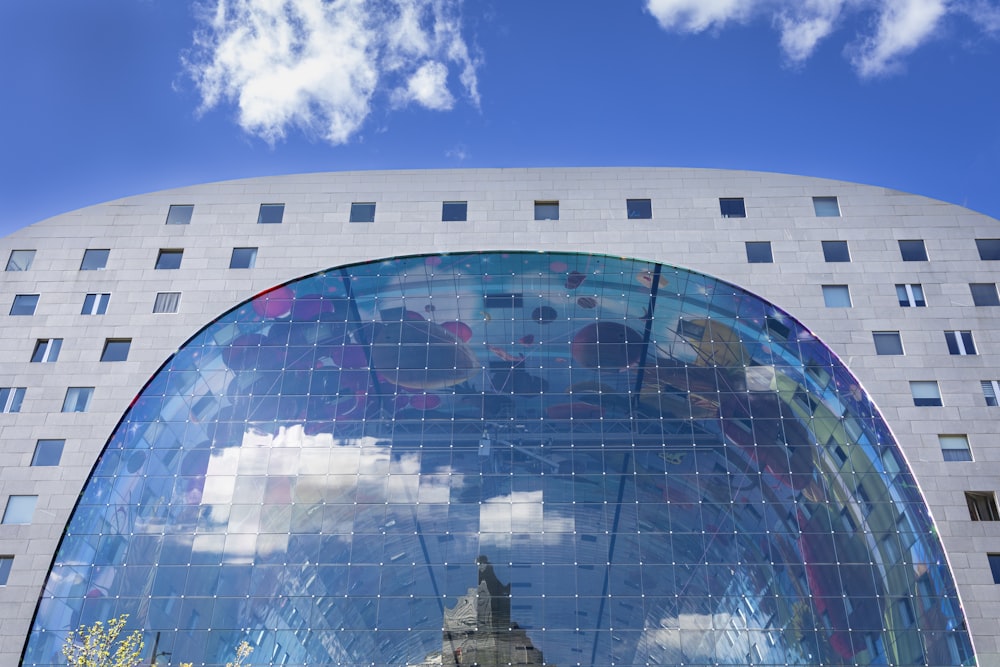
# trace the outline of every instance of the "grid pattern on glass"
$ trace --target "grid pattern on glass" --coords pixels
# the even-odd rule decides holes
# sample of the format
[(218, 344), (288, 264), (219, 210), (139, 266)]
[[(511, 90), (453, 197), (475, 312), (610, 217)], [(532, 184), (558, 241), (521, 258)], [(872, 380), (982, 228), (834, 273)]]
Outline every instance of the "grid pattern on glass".
[(442, 221), (448, 222), (453, 221), (467, 221), (467, 212), (468, 206), (467, 201), (444, 201), (442, 204)]
[(771, 243), (768, 241), (747, 241), (744, 245), (748, 263), (773, 263)]
[(19, 294), (14, 296), (9, 314), (12, 316), (27, 316), (34, 315), (39, 299), (39, 294)]
[(80, 267), (80, 271), (101, 270), (106, 268), (107, 263), (110, 253), (110, 249), (87, 249), (84, 252)]
[(650, 199), (626, 199), (626, 210), (628, 219), (652, 219), (652, 208)]
[(174, 270), (180, 268), (183, 256), (183, 249), (160, 249), (158, 253), (154, 268), (158, 270)]
[(100, 360), (103, 362), (108, 362), (127, 361), (131, 343), (131, 339), (106, 339)]
[(376, 203), (372, 202), (356, 202), (351, 204), (349, 222), (354, 223), (373, 223), (375, 219)]
[(944, 461), (953, 462), (971, 461), (973, 460), (967, 435), (963, 434), (954, 434), (952, 435), (939, 435), (938, 438)]
[(83, 413), (87, 411), (94, 392), (94, 387), (68, 387), (66, 392), (62, 409), (62, 413)]
[(899, 240), (898, 243), (902, 261), (927, 261), (928, 257), (925, 245), (924, 240), (920, 239), (912, 239), (908, 240)]
[(909, 381), (914, 406), (942, 406), (942, 399), (937, 381)]
[(814, 212), (817, 217), (840, 217), (841, 214), (839, 205), (838, 198), (834, 196), (820, 196), (818, 197), (813, 197)]
[(828, 241), (822, 241), (821, 243), (825, 261), (834, 263), (839, 262), (850, 262), (851, 260), (847, 241), (837, 240), (832, 240)]
[(247, 269), (254, 268), (257, 256), (258, 248), (254, 247), (240, 247), (233, 248), (229, 268), (232, 269)]
[(190, 224), (192, 218), (194, 205), (170, 205), (166, 220), (166, 224), (171, 225), (185, 225)]
[(822, 290), (825, 306), (831, 308), (848, 308), (852, 306), (851, 297), (848, 285), (822, 285)]
[(36, 444), (31, 463), (32, 467), (46, 467), (59, 465), (65, 444), (65, 441), (61, 439), (39, 439)]
[(977, 350), (974, 341), (973, 335), (971, 331), (964, 331), (959, 330), (955, 331), (944, 331), (949, 354), (962, 356), (971, 355), (977, 355)]
[(33, 495), (9, 495), (1, 523), (6, 524), (30, 524), (32, 520), (38, 496)]
[(898, 303), (902, 307), (926, 307), (926, 302), (924, 296), (924, 292), (921, 284), (896, 284), (896, 290)]
[(978, 307), (1000, 306), (1000, 294), (998, 294), (996, 283), (971, 283), (969, 285), (974, 305)]
[(63, 339), (54, 338), (52, 339), (37, 339), (30, 361), (36, 363), (45, 363), (57, 361), (62, 344)]
[(740, 197), (738, 198), (719, 198), (720, 214), (725, 218), (746, 218), (746, 211), (744, 199)]
[(33, 262), (36, 252), (35, 250), (12, 250), (9, 257), (5, 270), (9, 272), (16, 272), (29, 270)]
[(857, 382), (825, 346), (788, 315), (737, 287), (677, 268), (602, 256), (525, 253), (406, 257), (326, 271), (268, 291), (217, 319), (177, 352), (132, 403), (82, 493), (50, 575), (25, 654), (25, 665), (52, 662), (68, 627), (130, 611), (129, 624), (160, 636), (158, 649), (197, 663), (223, 664), (250, 626), (256, 654), (275, 664), (376, 665), (488, 664), (614, 665), (883, 664), (890, 653), (896, 666), (969, 663), (972, 653), (951, 575), (922, 498), (889, 431)]
[(0, 413), (16, 413), (20, 411), (26, 391), (26, 387), (2, 387), (0, 390)]
[(12, 567), (14, 558), (13, 556), (6, 555), (4, 556), (0, 556), (0, 586), (4, 586), (7, 585)]
[(285, 206), (283, 203), (266, 203), (260, 205), (257, 224), (281, 224), (283, 221), (283, 217)]
[(550, 220), (559, 220), (559, 201), (534, 201), (534, 219), (539, 221)]
[(106, 314), (107, 309), (110, 299), (110, 293), (88, 293), (85, 297), (81, 312), (84, 315), (101, 315)]
[(178, 310), (181, 292), (160, 292), (155, 296), (152, 313), (176, 313)]

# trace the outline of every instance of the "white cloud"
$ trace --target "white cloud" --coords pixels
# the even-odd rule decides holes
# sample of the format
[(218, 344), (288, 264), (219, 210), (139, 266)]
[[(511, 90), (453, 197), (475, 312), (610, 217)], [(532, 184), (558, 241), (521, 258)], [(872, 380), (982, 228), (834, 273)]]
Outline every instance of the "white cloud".
[(872, 32), (855, 34), (848, 49), (852, 64), (860, 76), (867, 78), (891, 73), (899, 68), (903, 58), (935, 36), (948, 15), (964, 15), (986, 33), (1000, 33), (1000, 9), (990, 0), (646, 0), (646, 9), (665, 30), (692, 33), (721, 28), (728, 23), (745, 23), (758, 18), (770, 19), (780, 34), (780, 46), (785, 57), (793, 64), (802, 63), (814, 53), (820, 42), (845, 24), (847, 17), (860, 17), (859, 25), (875, 26)]
[(418, 104), (437, 111), (453, 108), (455, 99), (447, 84), (451, 68), (469, 101), (478, 106), (477, 65), (461, 33), (460, 12), (463, 0), (388, 0), (378, 3), (367, 0), (203, 0), (193, 49), (184, 62), (202, 97), (202, 111), (230, 102), (236, 104), (238, 124), (247, 132), (274, 143), (294, 127), (338, 145), (348, 141), (359, 132), (379, 92), (387, 93), (395, 105)]

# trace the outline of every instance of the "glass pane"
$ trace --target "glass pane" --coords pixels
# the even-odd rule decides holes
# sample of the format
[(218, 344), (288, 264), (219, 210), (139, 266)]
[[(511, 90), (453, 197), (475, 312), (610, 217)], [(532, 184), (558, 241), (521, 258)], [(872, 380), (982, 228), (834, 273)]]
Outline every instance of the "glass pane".
[(65, 440), (47, 439), (37, 441), (31, 464), (33, 466), (57, 466), (60, 462)]
[(160, 250), (155, 265), (156, 269), (164, 270), (179, 269), (182, 261), (183, 254), (183, 250)]
[(352, 222), (374, 222), (376, 205), (375, 203), (352, 203), (349, 221)]
[(190, 223), (193, 213), (194, 205), (172, 205), (169, 207), (166, 224), (171, 224), (186, 225)]
[(3, 524), (30, 524), (32, 519), (37, 500), (37, 496), (29, 495), (10, 495), (8, 500), (2, 520)]
[(652, 213), (651, 200), (647, 199), (627, 199), (627, 217), (630, 219), (652, 219)]
[(29, 270), (33, 261), (35, 254), (35, 250), (12, 250), (6, 266), (6, 271), (25, 271)]
[(467, 202), (463, 201), (445, 201), (442, 205), (442, 221), (467, 221)]
[(821, 217), (840, 217), (840, 212), (839, 205), (837, 197), (813, 197), (814, 208), (816, 216)]
[(81, 264), (80, 270), (100, 270), (105, 268), (109, 257), (110, 250), (106, 249), (89, 249), (85, 251)]

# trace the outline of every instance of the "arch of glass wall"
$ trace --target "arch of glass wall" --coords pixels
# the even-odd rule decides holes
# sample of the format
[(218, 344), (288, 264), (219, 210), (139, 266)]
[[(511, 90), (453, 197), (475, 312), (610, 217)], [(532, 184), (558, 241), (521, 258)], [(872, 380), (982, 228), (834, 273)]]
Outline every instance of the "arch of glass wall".
[(222, 664), (243, 638), (255, 647), (252, 664), (353, 666), (492, 665), (961, 665), (975, 662), (951, 575), (921, 496), (884, 422), (850, 373), (819, 340), (786, 314), (744, 290), (700, 274), (659, 264), (592, 255), (487, 253), (400, 258), (329, 270), (268, 291), (230, 311), (201, 331), (161, 368), (124, 416), (81, 495), (46, 583), (23, 658), (26, 665), (55, 665), (67, 630), (122, 614), (157, 642), (158, 664)]

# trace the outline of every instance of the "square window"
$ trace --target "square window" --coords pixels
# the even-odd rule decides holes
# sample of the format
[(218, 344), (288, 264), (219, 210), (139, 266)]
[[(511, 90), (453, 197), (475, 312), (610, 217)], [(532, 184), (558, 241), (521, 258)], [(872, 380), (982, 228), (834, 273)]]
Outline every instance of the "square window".
[(901, 307), (925, 307), (926, 303), (921, 284), (896, 284), (896, 289), (898, 302)]
[(744, 244), (748, 263), (773, 263), (771, 245), (770, 241), (749, 241)]
[(977, 352), (971, 331), (946, 331), (945, 335), (950, 355), (958, 355), (962, 356), (971, 355), (976, 355)]
[(62, 343), (62, 339), (37, 339), (30, 362), (41, 363), (55, 362), (58, 358)]
[(822, 197), (813, 197), (814, 212), (817, 217), (840, 217), (841, 214), (839, 206), (838, 197), (824, 196)]
[(258, 249), (255, 247), (244, 247), (240, 248), (233, 248), (231, 258), (229, 269), (249, 269), (254, 268)]
[(181, 292), (159, 292), (155, 298), (152, 313), (176, 313), (178, 309)]
[(966, 491), (965, 497), (972, 521), (1000, 521), (1000, 513), (997, 506), (995, 492), (978, 492)]
[(81, 271), (97, 270), (101, 270), (105, 269), (109, 257), (110, 249), (87, 249), (84, 253), (80, 268)]
[(626, 199), (627, 219), (652, 219), (651, 199)]
[(942, 406), (942, 400), (937, 381), (910, 381), (910, 386), (913, 402), (915, 406)]
[(1000, 395), (1000, 382), (993, 380), (983, 380), (981, 384), (985, 402), (987, 406), (995, 407), (999, 405), (998, 398)]
[(156, 260), (155, 269), (160, 270), (168, 270), (179, 269), (182, 261), (183, 253), (183, 249), (161, 249)]
[(168, 214), (166, 220), (166, 224), (171, 225), (185, 225), (190, 224), (193, 212), (194, 205), (171, 205), (168, 210)]
[(110, 297), (110, 293), (92, 293), (86, 295), (82, 309), (80, 314), (87, 315), (102, 315), (106, 313)]
[(29, 270), (33, 262), (36, 250), (12, 250), (9, 257), (6, 267), (6, 271), (10, 272), (25, 271)]
[(357, 202), (351, 204), (351, 208), (349, 221), (353, 223), (373, 223), (375, 219), (376, 202)]
[(822, 241), (822, 246), (825, 262), (851, 262), (848, 245), (846, 241)]
[(0, 556), (0, 586), (5, 586), (8, 582), (14, 558), (13, 556)]
[(898, 331), (884, 331), (880, 332), (873, 332), (873, 338), (877, 355), (903, 355), (903, 349), (900, 335)]
[(19, 412), (27, 389), (24, 387), (2, 387), (0, 390), (0, 412), (5, 413), (15, 413)]
[(743, 198), (719, 198), (721, 216), (725, 218), (746, 218), (745, 202)]
[(65, 441), (61, 439), (38, 439), (31, 462), (32, 467), (46, 467), (59, 465), (65, 444)]
[(995, 283), (972, 283), (969, 285), (972, 296), (974, 305), (978, 307), (991, 306), (1000, 306), (1000, 294), (998, 294), (997, 288)]
[(281, 224), (283, 221), (283, 216), (285, 205), (282, 203), (274, 204), (261, 204), (259, 210), (257, 224)]
[(956, 434), (954, 435), (939, 435), (938, 437), (943, 456), (943, 460), (947, 462), (954, 462), (973, 461), (968, 439), (966, 435), (962, 434)]
[(981, 260), (1000, 260), (1000, 239), (976, 239), (977, 249)]
[(823, 285), (822, 290), (826, 307), (831, 308), (851, 307), (852, 304), (848, 285)]
[(1000, 584), (1000, 554), (987, 554), (993, 580), (994, 584)]
[(38, 497), (34, 495), (10, 495), (2, 519), (2, 524), (30, 524), (32, 520), (34, 511)]
[(467, 201), (444, 201), (442, 204), (442, 221), (448, 222), (451, 221), (467, 221)]
[(107, 339), (104, 346), (100, 361), (105, 362), (126, 361), (130, 350), (131, 339)]
[(544, 220), (559, 220), (559, 201), (534, 201), (534, 219), (539, 221)]
[(928, 258), (924, 242), (921, 238), (916, 240), (899, 240), (898, 243), (902, 261), (927, 261)]
[(83, 413), (87, 411), (91, 399), (94, 391), (94, 387), (68, 387), (61, 412), (66, 413)]
[(36, 294), (20, 294), (14, 296), (11, 308), (9, 314), (13, 316), (29, 316), (34, 314), (40, 296)]

